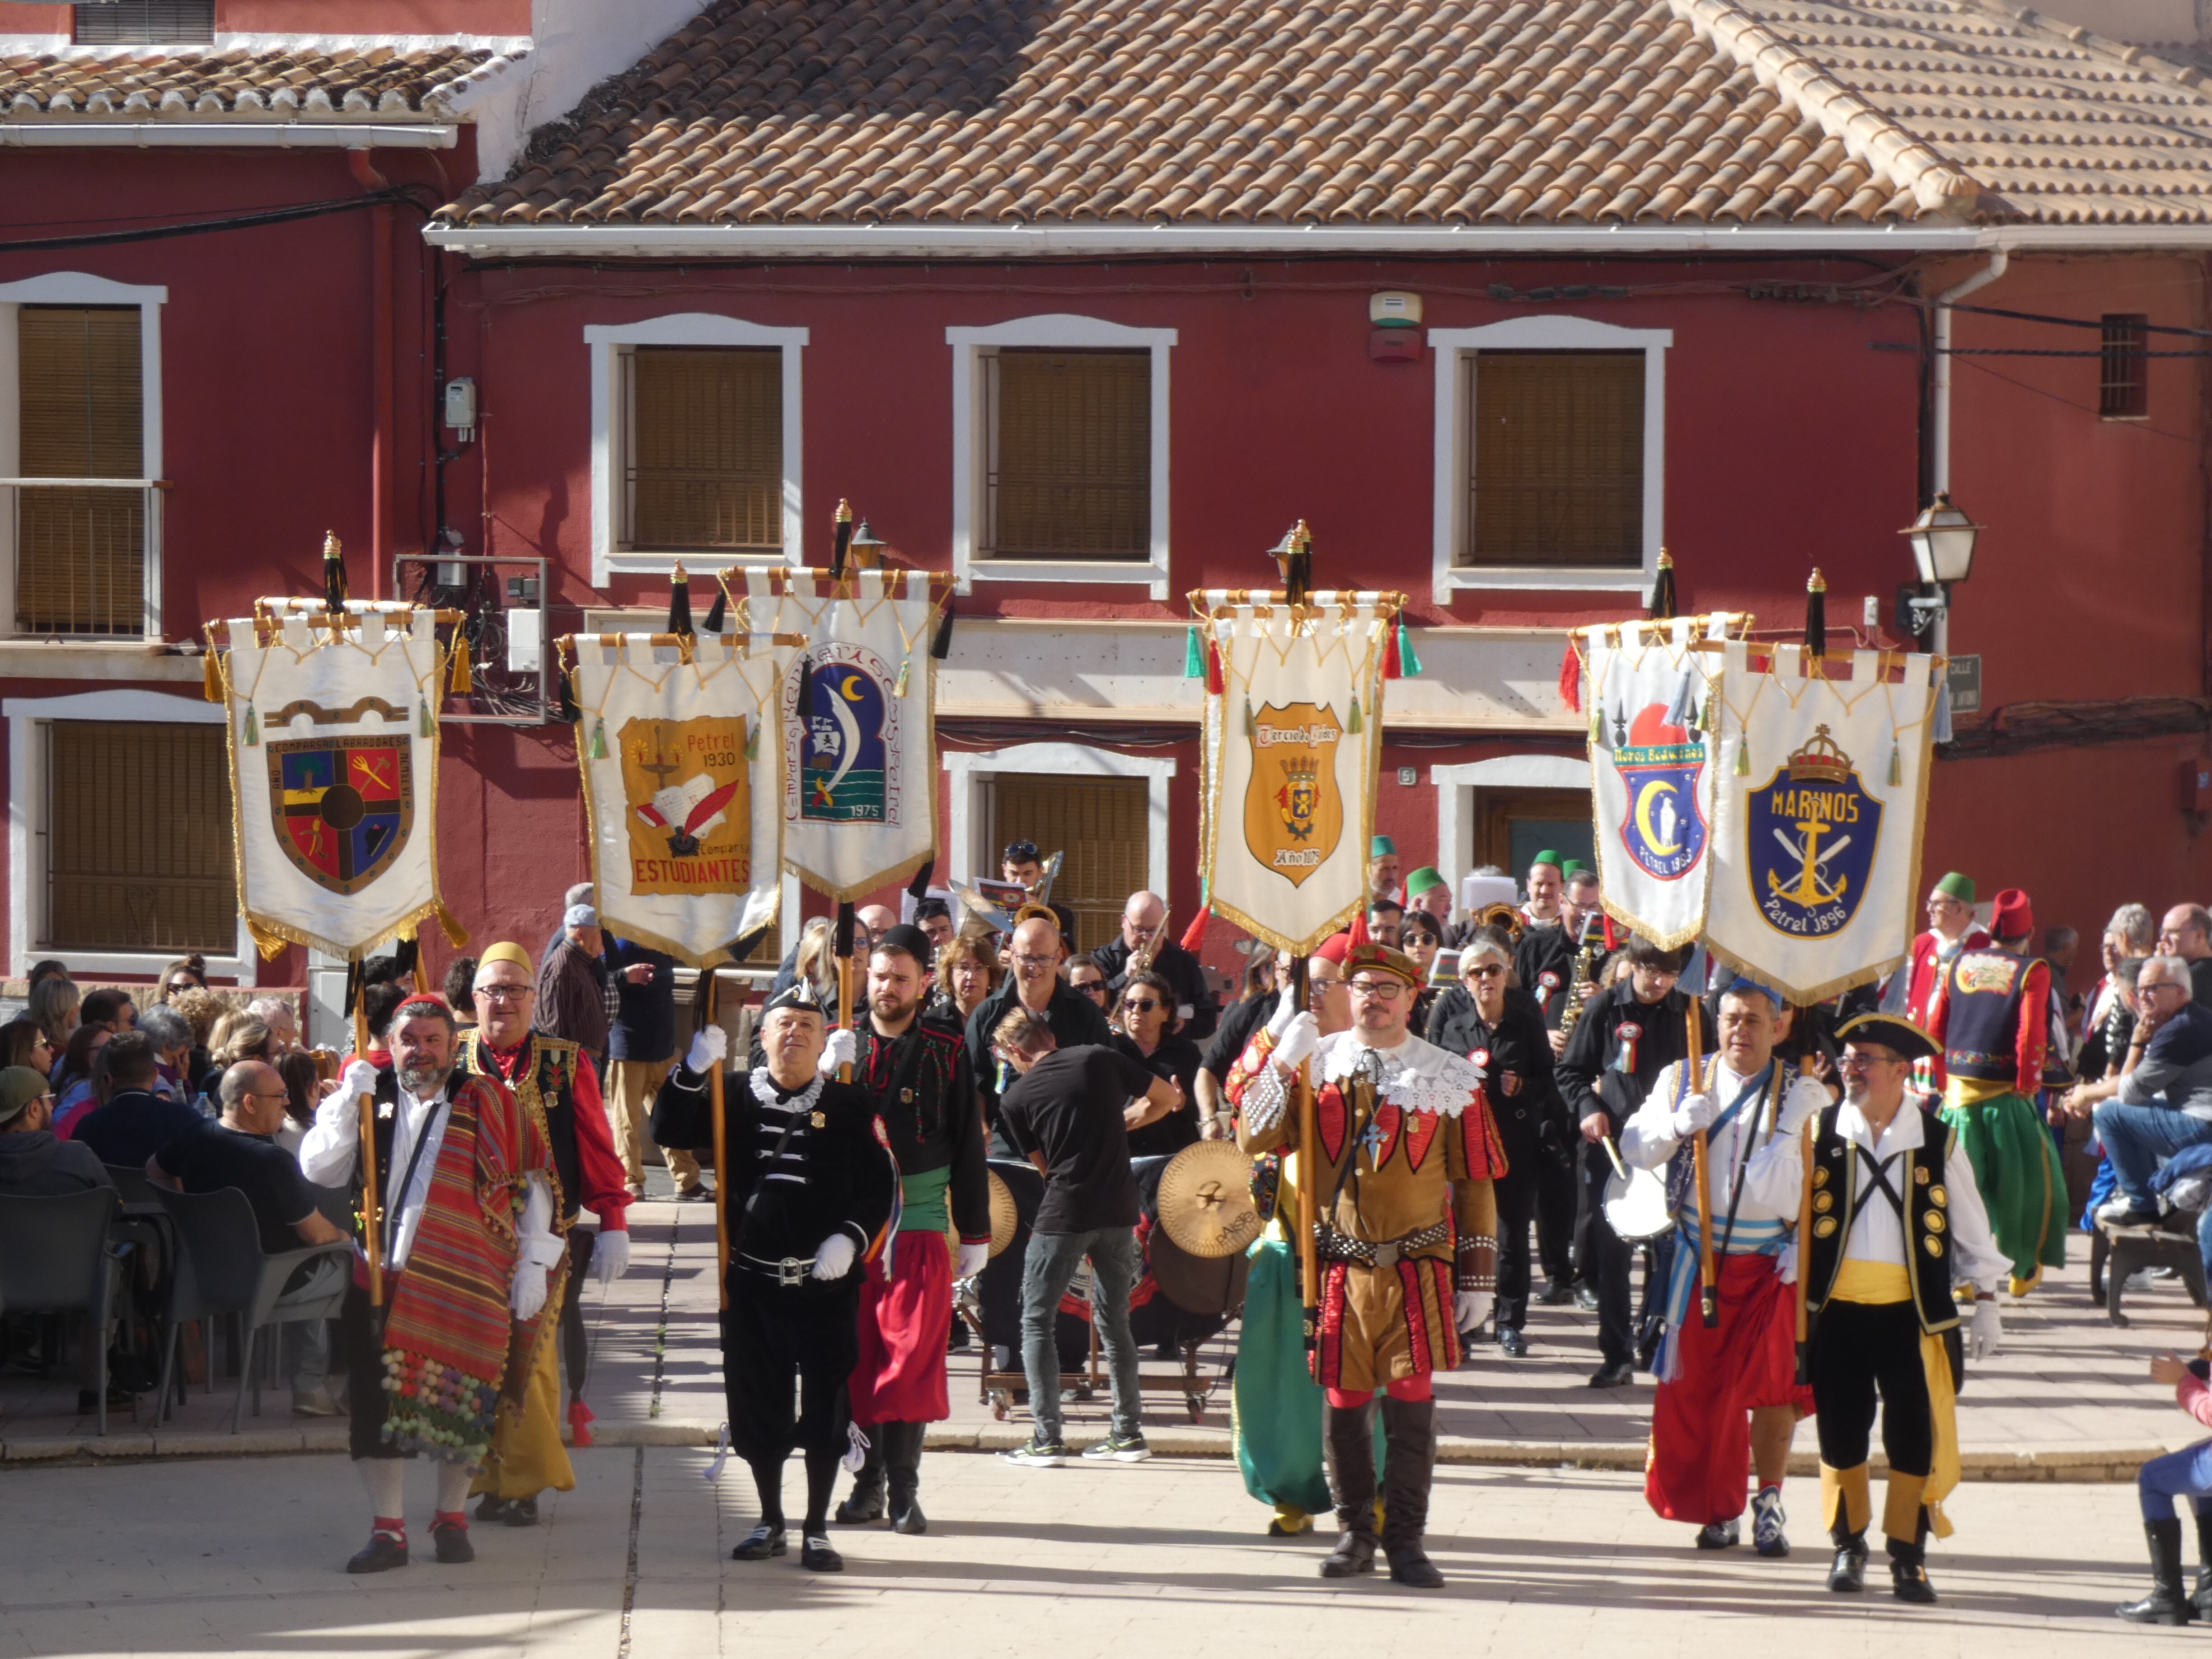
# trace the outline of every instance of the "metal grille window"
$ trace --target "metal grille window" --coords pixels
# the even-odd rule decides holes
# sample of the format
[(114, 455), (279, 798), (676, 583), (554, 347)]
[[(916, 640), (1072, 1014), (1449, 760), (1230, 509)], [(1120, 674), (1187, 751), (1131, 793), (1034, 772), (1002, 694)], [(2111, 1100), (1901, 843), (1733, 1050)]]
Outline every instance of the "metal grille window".
[(102, 0), (98, 3), (74, 4), (74, 41), (82, 44), (139, 43), (185, 44), (212, 43), (214, 36), (214, 0)]
[(1458, 562), (1472, 566), (1540, 564), (1574, 568), (1637, 567), (1643, 558), (1645, 356), (1641, 352), (1564, 350), (1483, 350), (1467, 360), (1468, 422), (1467, 540)]
[(778, 550), (782, 543), (781, 352), (775, 348), (639, 347), (623, 356), (626, 421), (624, 550)]
[(1017, 839), (1033, 840), (1047, 857), (1063, 850), (1066, 859), (1051, 891), (1054, 901), (1075, 911), (1077, 943), (1085, 952), (1105, 945), (1115, 935), (1127, 896), (1148, 884), (1149, 793), (1145, 779), (1082, 778), (1002, 773), (993, 781), (991, 844), (994, 849)]
[[(149, 493), (141, 479), (143, 465), (140, 312), (131, 307), (63, 307), (25, 305), (17, 311), (20, 471), (24, 481), (14, 489), (15, 630), (28, 635), (136, 635), (143, 631)], [(129, 480), (111, 485), (58, 480)]]
[(1143, 561), (1149, 556), (1151, 530), (1151, 358), (1146, 350), (1002, 349), (983, 361), (989, 454), (984, 556)]
[(231, 805), (222, 725), (55, 721), (45, 726), (42, 841), (46, 886), (40, 950), (231, 952), (235, 948), (238, 914), (234, 883)]
[(2142, 313), (2107, 313), (2102, 317), (2100, 398), (2100, 412), (2101, 418), (2120, 420), (2148, 417), (2148, 316)]

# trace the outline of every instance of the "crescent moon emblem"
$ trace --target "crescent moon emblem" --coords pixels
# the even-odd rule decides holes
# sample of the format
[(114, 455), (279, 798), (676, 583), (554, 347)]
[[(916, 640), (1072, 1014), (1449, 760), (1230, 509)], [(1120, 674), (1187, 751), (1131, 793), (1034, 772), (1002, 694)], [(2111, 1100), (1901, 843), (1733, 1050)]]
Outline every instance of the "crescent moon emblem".
[(1680, 842), (1662, 842), (1652, 827), (1650, 813), (1659, 795), (1677, 793), (1674, 784), (1656, 780), (1646, 784), (1638, 793), (1635, 811), (1635, 818), (1639, 831), (1652, 851), (1663, 856), (1680, 851)]
[(837, 687), (841, 696), (848, 702), (857, 702), (862, 700), (857, 689), (861, 684), (861, 678), (855, 674), (848, 674)]

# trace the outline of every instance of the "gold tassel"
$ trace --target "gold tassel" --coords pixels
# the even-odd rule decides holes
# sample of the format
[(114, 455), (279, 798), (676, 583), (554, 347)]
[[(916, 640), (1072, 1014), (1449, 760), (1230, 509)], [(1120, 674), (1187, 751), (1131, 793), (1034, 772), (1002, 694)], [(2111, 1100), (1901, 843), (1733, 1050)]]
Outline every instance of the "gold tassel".
[(1351, 700), (1345, 728), (1347, 734), (1358, 734), (1363, 732), (1363, 720), (1359, 702), (1356, 695)]
[(255, 709), (249, 704), (245, 719), (243, 743), (249, 747), (258, 745), (259, 740), (258, 721)]
[(1892, 752), (1889, 762), (1887, 781), (1891, 787), (1899, 787), (1902, 783), (1901, 751), (1895, 734), (1893, 732)]
[(1243, 731), (1248, 738), (1256, 738), (1256, 722), (1254, 712), (1248, 698), (1243, 706)]
[(1734, 769), (1734, 775), (1740, 777), (1749, 776), (1751, 772), (1747, 738), (1739, 742)]
[(434, 729), (426, 700), (418, 697), (419, 735), (426, 738), (434, 736)]
[(452, 694), (461, 696), (470, 695), (472, 690), (472, 678), (469, 649), (465, 635), (457, 630), (453, 640), (450, 685)]
[(607, 758), (607, 754), (603, 719), (596, 717), (589, 742), (587, 757), (592, 759)]
[(907, 695), (911, 662), (910, 655), (903, 659), (895, 682), (895, 696), (902, 698)]
[(761, 721), (749, 719), (746, 723), (745, 759), (749, 764), (757, 761), (759, 736)]
[(221, 667), (216, 653), (212, 649), (204, 652), (204, 694), (206, 701), (218, 703), (224, 701)]
[(468, 932), (452, 914), (441, 898), (434, 900), (434, 912), (443, 931), (453, 945), (458, 947), (466, 944), (469, 939)]

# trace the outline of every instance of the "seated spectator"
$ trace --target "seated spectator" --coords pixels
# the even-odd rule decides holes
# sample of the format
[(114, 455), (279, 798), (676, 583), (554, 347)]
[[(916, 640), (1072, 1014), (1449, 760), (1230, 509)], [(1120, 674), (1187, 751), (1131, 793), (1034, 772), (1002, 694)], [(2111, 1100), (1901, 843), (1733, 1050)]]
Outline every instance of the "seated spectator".
[(264, 997), (253, 1000), (247, 1006), (246, 1012), (260, 1019), (269, 1030), (271, 1042), (270, 1056), (301, 1047), (301, 1032), (296, 1013), (289, 1002), (279, 998)]
[(163, 1147), (205, 1125), (192, 1107), (154, 1090), (160, 1076), (154, 1040), (143, 1031), (130, 1031), (110, 1039), (100, 1053), (100, 1063), (108, 1086), (106, 1101), (84, 1114), (74, 1125), (70, 1139), (92, 1148), (104, 1164), (138, 1168)]
[(103, 988), (90, 992), (83, 997), (78, 1018), (81, 1024), (100, 1026), (112, 1035), (132, 1028), (136, 1022), (136, 1006), (129, 993), (115, 988)]
[(27, 988), (33, 989), (43, 981), (50, 978), (69, 979), (69, 972), (66, 964), (58, 959), (42, 959), (33, 964), (27, 975)]
[(2160, 1159), (2201, 1141), (2212, 1140), (2212, 1011), (2193, 1000), (2191, 963), (2167, 953), (2147, 959), (2137, 979), (2136, 996), (2140, 1009), (2112, 1095), (2094, 1107), (2094, 1123), (2113, 1170), (2116, 1194), (2095, 1215), (2100, 1223), (2112, 1225), (2142, 1224), (2159, 1217), (2149, 1186)]
[(58, 1056), (65, 1048), (77, 1026), (81, 999), (77, 987), (65, 977), (50, 976), (34, 981), (30, 988), (27, 1015), (43, 1032)]
[(192, 1027), (184, 1016), (168, 1006), (149, 1007), (139, 1016), (137, 1030), (151, 1039), (155, 1054), (158, 1076), (155, 1091), (185, 1102), (191, 1098), (189, 1079), (194, 1040)]
[(217, 1020), (210, 1034), (211, 1052), (209, 1066), (204, 1077), (202, 1092), (207, 1102), (203, 1115), (219, 1116), (221, 1078), (230, 1066), (249, 1060), (273, 1063), (275, 1047), (270, 1030), (264, 1021), (252, 1012), (228, 1012)]
[(36, 1022), (25, 1016), (0, 1025), (0, 1066), (23, 1066), (38, 1071), (43, 1078), (51, 1075), (57, 1051)]
[(205, 958), (197, 952), (169, 963), (162, 973), (156, 1002), (166, 1006), (176, 996), (186, 991), (207, 988)]
[(1109, 1045), (1142, 1066), (1155, 1076), (1173, 1084), (1179, 1093), (1176, 1105), (1164, 1116), (1128, 1133), (1129, 1150), (1132, 1157), (1169, 1156), (1201, 1138), (1194, 1095), (1201, 1053), (1193, 1040), (1182, 1034), (1174, 1000), (1176, 992), (1164, 974), (1141, 972), (1127, 978), (1113, 1015), (1116, 1029)]
[(451, 962), (441, 982), (441, 993), (454, 1012), (458, 1029), (465, 1030), (473, 1027), (473, 988), (479, 959), (471, 956), (457, 957)]
[[(289, 1092), (285, 1121), (272, 1132), (272, 1139), (289, 1153), (295, 1155), (307, 1130), (313, 1123), (317, 1105), (337, 1085), (321, 1078), (315, 1056), (306, 1050), (295, 1050), (279, 1057), (275, 1068)], [(386, 1014), (388, 1027), (389, 1011)]]
[(2201, 1004), (2212, 1004), (2212, 913), (2202, 905), (2183, 904), (2171, 908), (2162, 919), (2157, 945), (2159, 952), (2184, 959), (2190, 966), (2194, 1000)]
[(210, 1090), (206, 1079), (211, 1066), (211, 1036), (218, 1023), (232, 1012), (229, 1005), (219, 993), (202, 988), (178, 994), (168, 1004), (170, 1009), (185, 1019), (191, 1029), (193, 1042), (185, 1073), (188, 1098), (195, 1099)]
[(0, 1196), (60, 1196), (115, 1184), (94, 1152), (55, 1136), (50, 1129), (53, 1098), (46, 1079), (27, 1066), (0, 1069)]
[(71, 1139), (74, 1123), (96, 1104), (94, 1070), (98, 1051), (111, 1039), (112, 1032), (104, 1025), (88, 1024), (80, 1025), (70, 1036), (52, 1078), (57, 1103), (53, 1109), (55, 1133), (64, 1139)]

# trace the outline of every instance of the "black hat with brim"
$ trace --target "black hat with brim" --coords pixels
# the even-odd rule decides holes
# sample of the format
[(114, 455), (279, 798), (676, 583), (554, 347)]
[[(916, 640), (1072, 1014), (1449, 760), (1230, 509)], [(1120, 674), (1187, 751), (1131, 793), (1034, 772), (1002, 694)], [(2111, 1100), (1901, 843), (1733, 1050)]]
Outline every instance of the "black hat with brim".
[(1897, 1015), (1872, 1012), (1861, 1015), (1838, 1026), (1836, 1035), (1840, 1042), (1876, 1044), (1888, 1048), (1907, 1060), (1939, 1058), (1942, 1047), (1921, 1027)]
[(808, 1012), (827, 1018), (828, 1012), (816, 987), (807, 976), (801, 975), (783, 989), (768, 999), (763, 1008), (763, 1018), (779, 1010), (788, 1009)]

